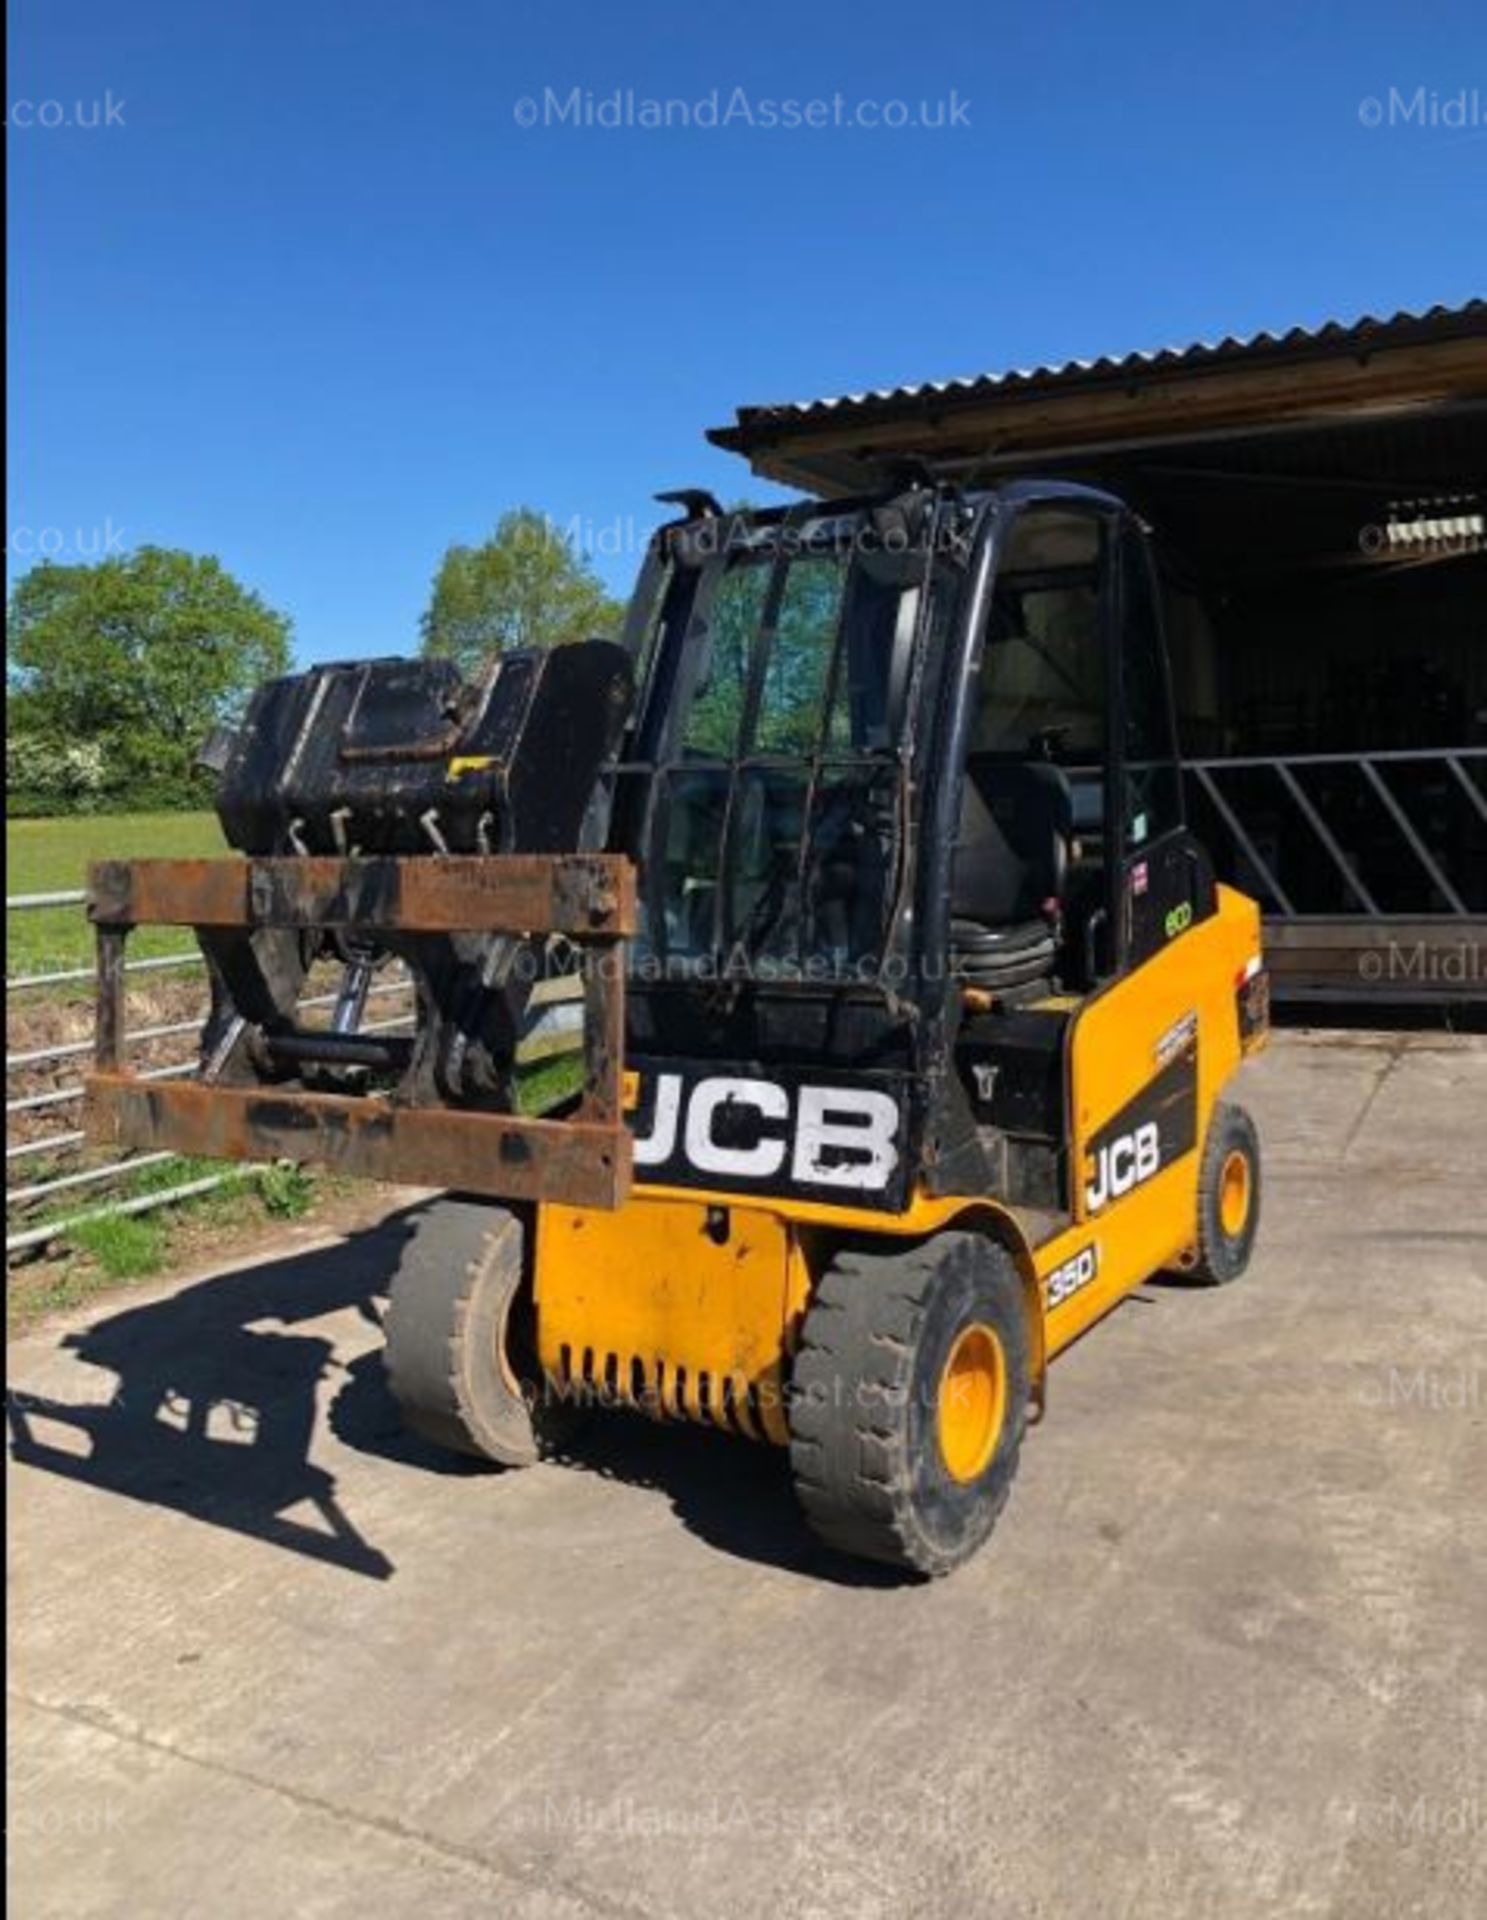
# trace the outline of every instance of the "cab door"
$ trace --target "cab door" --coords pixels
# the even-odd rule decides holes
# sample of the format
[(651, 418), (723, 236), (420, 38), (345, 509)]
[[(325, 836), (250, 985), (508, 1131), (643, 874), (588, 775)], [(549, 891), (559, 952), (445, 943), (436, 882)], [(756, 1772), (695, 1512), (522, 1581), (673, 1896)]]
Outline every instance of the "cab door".
[(1232, 1020), (1233, 970), (1211, 870), (1184, 817), (1172, 698), (1154, 570), (1144, 533), (1131, 515), (1122, 515), (1115, 535), (1107, 597), (1112, 706), (1106, 784), (1106, 844), (1111, 882), (1112, 968), (1076, 1012), (1069, 1040), (1072, 1209), (1082, 1267), (1096, 1277), (1057, 1311), (1064, 1337), (1191, 1246), (1195, 1228), (1199, 1152), (1207, 1116), (1238, 1055)]
[(1110, 854), (1115, 872), (1116, 972), (1139, 965), (1216, 909), (1216, 892), (1211, 864), (1186, 825), (1170, 673), (1153, 562), (1144, 533), (1135, 518), (1125, 514), (1120, 522), (1113, 558), (1110, 643), (1113, 670), (1110, 782), (1107, 788)]

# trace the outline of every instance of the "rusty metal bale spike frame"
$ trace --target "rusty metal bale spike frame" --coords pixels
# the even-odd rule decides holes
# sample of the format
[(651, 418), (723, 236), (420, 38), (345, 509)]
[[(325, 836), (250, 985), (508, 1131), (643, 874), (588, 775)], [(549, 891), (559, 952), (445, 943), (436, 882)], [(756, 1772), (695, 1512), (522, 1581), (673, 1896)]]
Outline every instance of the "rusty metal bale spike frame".
[[(305, 1159), (359, 1177), (586, 1206), (617, 1208), (629, 1191), (633, 1154), (622, 1111), (624, 1020), (623, 941), (636, 930), (635, 869), (620, 855), (526, 855), (104, 861), (90, 869), (89, 909), (99, 943), (95, 1070), (87, 1079), (87, 1127), (92, 1138), (134, 1149), (166, 1149), (219, 1159)], [(134, 926), (161, 923), (208, 929), (351, 927), (363, 932), (565, 935), (578, 949), (584, 997), (583, 1088), (573, 1119), (530, 1119), (504, 1112), (415, 1105), (381, 1095), (325, 1094), (292, 1088), (150, 1083), (121, 1067), (124, 1034), (124, 942)]]

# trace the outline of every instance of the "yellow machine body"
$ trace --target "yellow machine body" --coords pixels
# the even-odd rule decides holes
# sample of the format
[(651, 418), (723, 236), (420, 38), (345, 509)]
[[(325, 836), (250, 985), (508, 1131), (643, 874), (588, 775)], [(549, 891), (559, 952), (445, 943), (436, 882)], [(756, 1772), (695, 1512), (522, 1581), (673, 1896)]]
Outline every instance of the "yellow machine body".
[[(1035, 1396), (1041, 1400), (1045, 1363), (1152, 1274), (1192, 1259), (1195, 1241), (1199, 1161), (1210, 1114), (1246, 1050), (1261, 1043), (1264, 1027), (1242, 1037), (1236, 998), (1260, 959), (1259, 911), (1249, 898), (1221, 886), (1217, 912), (1175, 937), (1162, 951), (1074, 1006), (1050, 1003), (1050, 1017), (1068, 1018), (1065, 1054), (1071, 1121), (1071, 1209), (1063, 1224), (1027, 1219), (993, 1196), (915, 1192), (900, 1213), (642, 1185), (614, 1212), (549, 1204), (538, 1209), (534, 1283), (539, 1361), (559, 1388), (579, 1385), (661, 1417), (689, 1418), (778, 1443), (788, 1440), (783, 1398), (792, 1354), (815, 1279), (844, 1239), (918, 1240), (951, 1226), (985, 1231), (1009, 1247), (1023, 1276)], [(1193, 1149), (1097, 1208), (1092, 1142), (1187, 1047), (1197, 1054), (1197, 1131)]]

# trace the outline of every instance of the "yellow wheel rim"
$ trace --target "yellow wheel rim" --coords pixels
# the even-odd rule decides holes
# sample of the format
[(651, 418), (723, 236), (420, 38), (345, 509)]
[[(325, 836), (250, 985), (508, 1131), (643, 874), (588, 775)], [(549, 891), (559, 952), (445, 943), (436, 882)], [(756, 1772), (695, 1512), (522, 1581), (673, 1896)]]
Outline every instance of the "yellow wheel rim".
[(1224, 1233), (1231, 1239), (1241, 1236), (1248, 1219), (1251, 1201), (1251, 1171), (1247, 1156), (1237, 1148), (1228, 1154), (1222, 1166), (1219, 1185), (1219, 1216)]
[(963, 1328), (952, 1345), (941, 1376), (937, 1401), (937, 1424), (940, 1449), (946, 1469), (953, 1479), (964, 1484), (975, 1479), (984, 1471), (994, 1455), (1004, 1421), (1007, 1397), (1007, 1367), (999, 1336), (989, 1325), (977, 1322)]

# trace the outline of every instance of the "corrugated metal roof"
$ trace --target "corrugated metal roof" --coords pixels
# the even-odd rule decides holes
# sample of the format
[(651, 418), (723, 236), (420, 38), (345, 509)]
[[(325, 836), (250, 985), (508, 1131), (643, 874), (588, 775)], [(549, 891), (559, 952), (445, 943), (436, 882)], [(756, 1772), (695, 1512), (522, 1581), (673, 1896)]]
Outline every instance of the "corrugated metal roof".
[(1401, 311), (1387, 317), (1365, 315), (1351, 321), (1332, 320), (1316, 328), (1294, 327), (1280, 333), (1262, 331), (1247, 337), (1229, 336), (1217, 341), (997, 372), (802, 401), (738, 407), (734, 426), (711, 430), (707, 438), (722, 447), (746, 448), (763, 432), (774, 436), (846, 416), (856, 419), (921, 407), (927, 402), (954, 405), (1028, 389), (1070, 388), (1157, 373), (1205, 371), (1215, 367), (1336, 354), (1357, 354), (1479, 333), (1487, 337), (1487, 299), (1474, 298), (1456, 307), (1437, 305), (1419, 312)]

